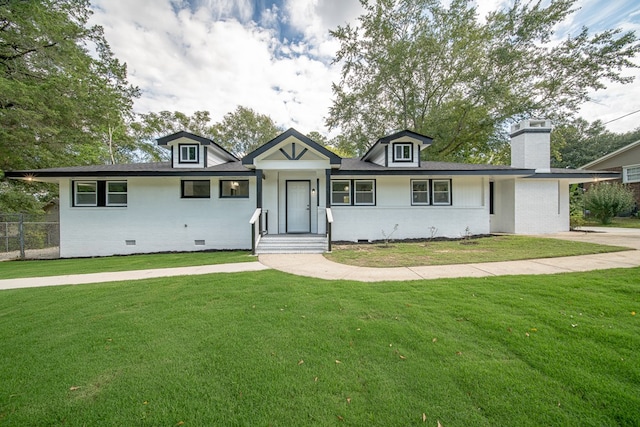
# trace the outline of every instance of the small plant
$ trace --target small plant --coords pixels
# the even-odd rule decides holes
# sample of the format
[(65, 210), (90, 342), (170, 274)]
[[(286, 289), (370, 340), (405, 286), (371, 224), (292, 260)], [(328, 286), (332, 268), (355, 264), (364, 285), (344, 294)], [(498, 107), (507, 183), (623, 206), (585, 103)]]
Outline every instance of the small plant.
[(609, 224), (614, 217), (619, 214), (632, 209), (635, 201), (633, 191), (619, 183), (613, 183), (603, 182), (590, 187), (584, 195), (584, 200), (585, 208), (590, 211), (591, 215), (599, 220), (603, 224)]
[(435, 237), (438, 231), (438, 228), (434, 226), (432, 226), (428, 228), (428, 229), (430, 233), (429, 237), (427, 239), (427, 244), (425, 244), (425, 246), (432, 241)]
[(398, 224), (395, 224), (393, 230), (389, 233), (388, 234), (383, 230), (381, 230), (382, 232), (383, 237), (384, 241), (384, 247), (388, 247), (390, 242), (394, 241), (391, 239), (392, 235), (396, 232), (398, 228)]
[(472, 244), (471, 240), (472, 234), (469, 226), (467, 226), (464, 231), (464, 232), (461, 236), (463, 240), (461, 243), (462, 244)]
[(430, 235), (429, 240), (432, 240), (436, 235), (438, 231), (438, 228), (434, 226), (430, 226), (432, 227), (429, 227)]

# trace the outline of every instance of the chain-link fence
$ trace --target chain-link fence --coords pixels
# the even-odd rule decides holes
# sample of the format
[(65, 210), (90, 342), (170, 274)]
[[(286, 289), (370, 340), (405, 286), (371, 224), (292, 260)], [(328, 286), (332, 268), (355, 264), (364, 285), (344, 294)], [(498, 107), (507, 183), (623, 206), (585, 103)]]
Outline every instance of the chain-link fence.
[(60, 237), (59, 219), (57, 213), (48, 214), (0, 214), (0, 260), (7, 259), (36, 259), (59, 258), (59, 245)]

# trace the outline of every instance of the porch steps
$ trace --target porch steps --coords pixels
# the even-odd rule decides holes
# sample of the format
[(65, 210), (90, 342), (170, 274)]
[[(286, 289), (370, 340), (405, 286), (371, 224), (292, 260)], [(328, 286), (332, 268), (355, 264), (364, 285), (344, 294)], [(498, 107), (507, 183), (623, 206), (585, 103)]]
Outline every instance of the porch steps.
[(317, 253), (323, 253), (327, 251), (328, 245), (327, 237), (325, 235), (305, 234), (286, 234), (284, 235), (266, 235), (262, 236), (256, 248), (256, 254), (284, 254)]

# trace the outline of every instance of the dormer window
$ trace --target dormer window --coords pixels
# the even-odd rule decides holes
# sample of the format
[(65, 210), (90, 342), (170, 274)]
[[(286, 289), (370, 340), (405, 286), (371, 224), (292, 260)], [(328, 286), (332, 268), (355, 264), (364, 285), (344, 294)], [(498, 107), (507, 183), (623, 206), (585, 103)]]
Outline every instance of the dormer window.
[(393, 162), (413, 162), (413, 144), (407, 143), (397, 143), (393, 145)]
[(199, 146), (196, 144), (179, 144), (179, 163), (199, 163)]

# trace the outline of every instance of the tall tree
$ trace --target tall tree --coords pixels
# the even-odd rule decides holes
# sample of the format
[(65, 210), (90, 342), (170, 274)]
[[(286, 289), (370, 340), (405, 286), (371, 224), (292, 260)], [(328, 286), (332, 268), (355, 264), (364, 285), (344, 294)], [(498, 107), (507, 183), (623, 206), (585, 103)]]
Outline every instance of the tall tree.
[(114, 58), (100, 27), (87, 25), (90, 13), (88, 0), (40, 0), (36, 1), (4, 0), (0, 2), (0, 150), (4, 155), (0, 157), (0, 169), (35, 168), (72, 164), (115, 162), (118, 150), (117, 128), (122, 127), (132, 108), (132, 98), (138, 95), (138, 90), (126, 81), (126, 66)]
[(277, 136), (282, 131), (269, 116), (257, 112), (250, 108), (239, 106), (232, 112), (228, 113), (223, 117), (222, 121), (214, 125), (212, 129), (213, 139), (236, 156), (241, 157)]
[(624, 133), (615, 133), (607, 130), (601, 121), (589, 122), (581, 118), (554, 127), (551, 137), (552, 149), (552, 167), (563, 167), (578, 168), (586, 164), (633, 142), (640, 140), (640, 128)]
[[(132, 149), (132, 140), (126, 137), (126, 121), (131, 116), (132, 98), (138, 96), (138, 89), (127, 83), (126, 66), (114, 58), (101, 27), (87, 25), (90, 14), (89, 0), (0, 0), (0, 170), (38, 168), (79, 164), (105, 163), (127, 160)], [(3, 192), (22, 191), (20, 185), (4, 184)]]
[(630, 60), (640, 49), (634, 33), (610, 30), (591, 36), (586, 28), (562, 41), (551, 42), (557, 27), (574, 11), (575, 0), (551, 0), (545, 8), (540, 1), (515, 1), (511, 7), (491, 12), (483, 22), (479, 20), (476, 8), (466, 0), (452, 0), (448, 6), (437, 0), (361, 0), (364, 10), (357, 25), (340, 26), (331, 34), (341, 43), (335, 61), (342, 65), (341, 80), (333, 85), (334, 100), (326, 123), (331, 128), (340, 128), (360, 153), (377, 137), (399, 129), (407, 128), (434, 137), (434, 144), (429, 156), (446, 160), (489, 161), (504, 161), (506, 140), (505, 125), (511, 120), (542, 115), (553, 119), (571, 116), (588, 97), (589, 90), (603, 89), (605, 80), (627, 83), (633, 80), (622, 75), (623, 68), (636, 67)]

